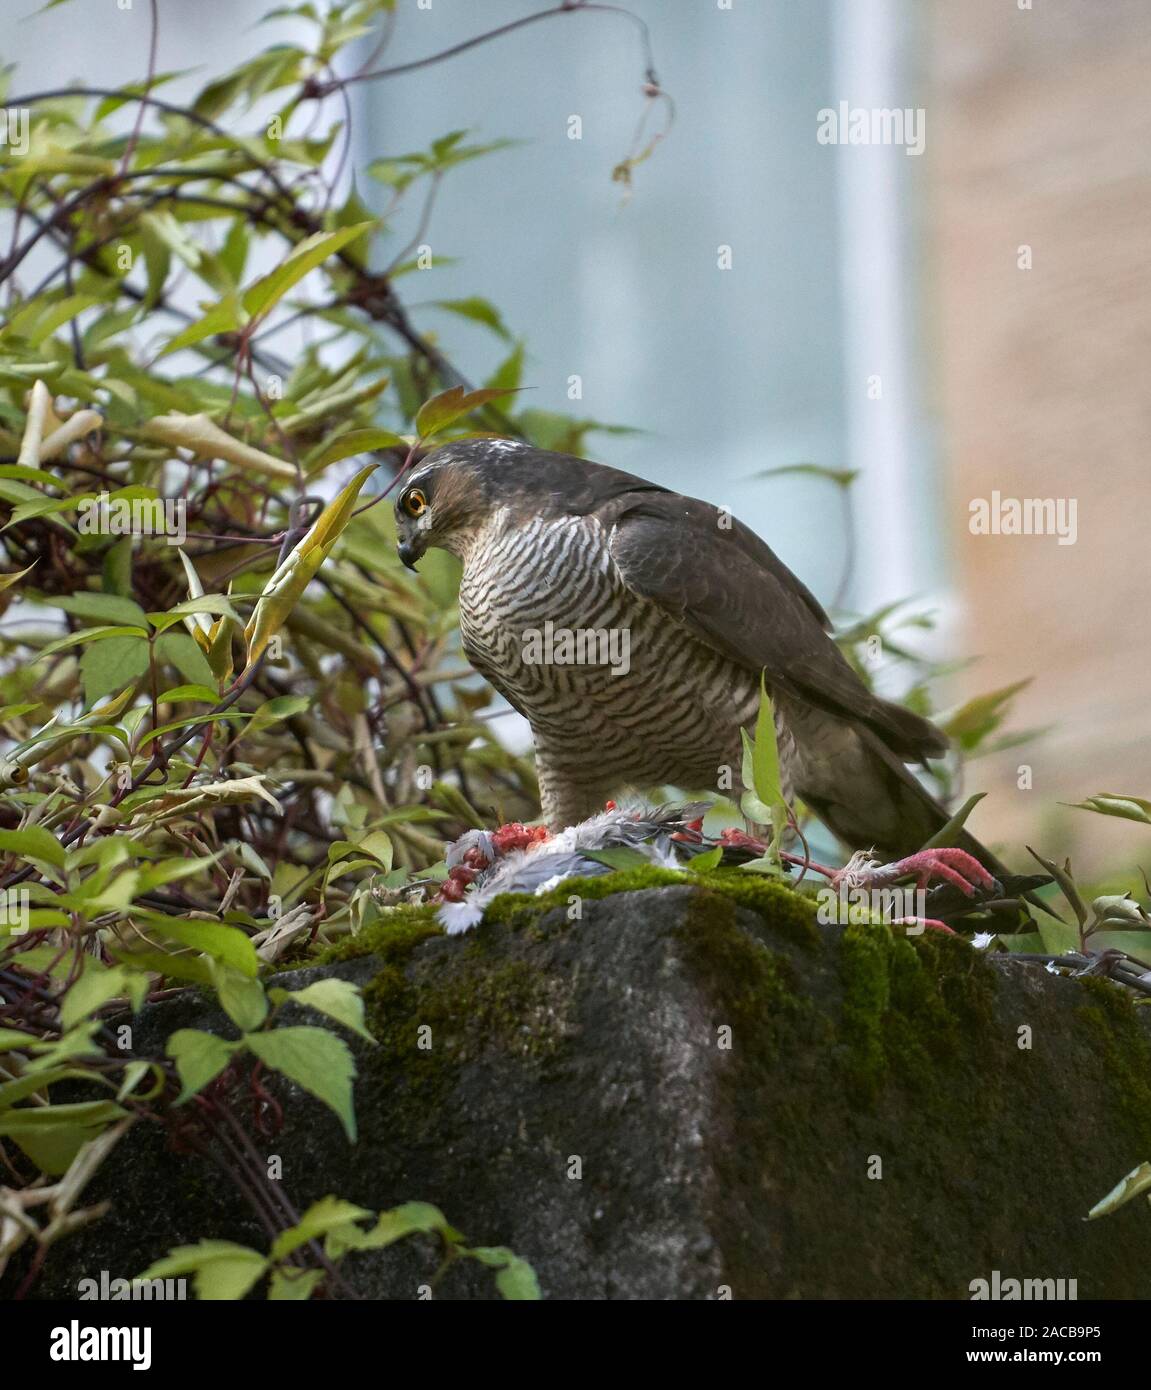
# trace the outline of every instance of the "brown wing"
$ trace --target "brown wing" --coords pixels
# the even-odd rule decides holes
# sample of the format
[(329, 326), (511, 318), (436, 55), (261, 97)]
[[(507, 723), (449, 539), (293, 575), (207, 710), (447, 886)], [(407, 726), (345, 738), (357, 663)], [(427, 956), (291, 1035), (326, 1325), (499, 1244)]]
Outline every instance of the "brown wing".
[(721, 514), (709, 504), (672, 493), (645, 492), (613, 497), (597, 513), (610, 532), (610, 551), (625, 583), (634, 592), (654, 602), (709, 645), (750, 670), (763, 671), (769, 688), (868, 725), (902, 759), (921, 759), (945, 751), (946, 738), (926, 720), (869, 692), (827, 633), (828, 619), (818, 602), (762, 540), (738, 521), (721, 527)]

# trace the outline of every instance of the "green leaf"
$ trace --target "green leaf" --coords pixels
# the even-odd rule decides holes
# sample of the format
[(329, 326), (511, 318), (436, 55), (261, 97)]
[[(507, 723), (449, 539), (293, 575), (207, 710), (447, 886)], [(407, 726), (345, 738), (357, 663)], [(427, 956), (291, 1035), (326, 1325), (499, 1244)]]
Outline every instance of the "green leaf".
[[(90, 494), (83, 497), (45, 498), (37, 493), (37, 500), (20, 503), (14, 508), (8, 521), (0, 530), (6, 530), (23, 522), (45, 516), (57, 519), (56, 514), (63, 511), (76, 509), (80, 501), (87, 500)], [(60, 526), (71, 534), (75, 534), (67, 523), (59, 522)]]
[(206, 986), (212, 984), (208, 963), (202, 956), (172, 955), (159, 950), (135, 949), (131, 950), (111, 948), (120, 963), (137, 970), (189, 981), (196, 984)]
[(542, 1297), (537, 1277), (532, 1266), (509, 1249), (501, 1247), (489, 1247), (482, 1249), (473, 1249), (470, 1253), (486, 1264), (493, 1264), (497, 1259), (502, 1262), (497, 1264), (496, 1285), (498, 1291), (505, 1300), (538, 1301)]
[(225, 1069), (242, 1045), (197, 1029), (178, 1029), (169, 1036), (166, 1047), (167, 1054), (173, 1058), (182, 1086), (182, 1090), (175, 1103), (180, 1105), (197, 1094)]
[(376, 859), (386, 871), (390, 871), (393, 865), (394, 855), (394, 847), (391, 837), (385, 832), (379, 829), (370, 831), (358, 841), (358, 849), (363, 853), (370, 855)]
[(1124, 930), (1099, 930), (1090, 933), (1089, 942), (1092, 951), (1118, 950), (1137, 959), (1147, 960), (1151, 955), (1151, 931), (1147, 930), (1136, 931)]
[(510, 393), (507, 388), (488, 389), (484, 388), (468, 391), (457, 385), (425, 402), (420, 408), (416, 417), (416, 429), (421, 439), (425, 439), (445, 428), (481, 405)]
[(192, 1273), (197, 1297), (202, 1300), (231, 1301), (242, 1299), (267, 1269), (268, 1259), (257, 1251), (230, 1241), (205, 1239), (194, 1245), (177, 1247), (137, 1277), (142, 1282)]
[(1059, 955), (1078, 950), (1080, 943), (1079, 931), (1076, 926), (1051, 918), (1045, 914), (1037, 919), (1038, 932), (1042, 939), (1044, 951), (1050, 954)]
[(73, 646), (87, 642), (95, 642), (127, 637), (147, 639), (148, 634), (146, 628), (123, 625), (108, 625), (84, 629), (48, 644), (40, 650), (36, 658), (37, 661)]
[(81, 655), (80, 670), (86, 704), (90, 706), (105, 696), (142, 677), (149, 669), (149, 650), (147, 641), (133, 637), (114, 637), (94, 643)]
[(1144, 1162), (1128, 1174), (1099, 1202), (1093, 1207), (1085, 1219), (1092, 1220), (1104, 1215), (1110, 1214), (1140, 1194), (1151, 1189), (1151, 1162)]
[(189, 683), (208, 686), (216, 679), (205, 655), (192, 637), (185, 632), (167, 632), (156, 639), (156, 653), (158, 659), (173, 666)]
[(518, 343), (484, 383), (485, 389), (493, 389), (508, 392), (518, 390), (521, 385), (524, 363), (524, 347), (522, 343)]
[(940, 830), (927, 841), (923, 848), (938, 848), (953, 847), (960, 836), (966, 821), (975, 807), (987, 793), (975, 793), (965, 801)]
[(325, 1237), (332, 1231), (341, 1231), (350, 1226), (356, 1235), (363, 1234), (355, 1223), (373, 1217), (371, 1211), (333, 1196), (326, 1196), (315, 1203), (304, 1213), (298, 1224), (280, 1233), (273, 1243), (270, 1254), (273, 1260), (281, 1260), (305, 1243)]
[(152, 223), (157, 214), (145, 212), (140, 215), (140, 233), (146, 269), (146, 295), (144, 301), (145, 306), (151, 309), (162, 295), (166, 284), (171, 266), (171, 248), (166, 239)]
[(842, 489), (847, 489), (859, 475), (859, 470), (839, 469), (811, 462), (803, 462), (759, 471), (752, 476), (758, 479), (783, 476), (813, 476), (830, 481)]
[(90, 1074), (79, 1068), (64, 1064), (44, 1071), (23, 1075), (0, 1085), (0, 1112), (35, 1093), (44, 1092), (57, 1081), (69, 1077), (90, 1080)]
[(201, 952), (251, 978), (257, 976), (258, 960), (250, 938), (236, 927), (217, 922), (178, 919), (151, 912), (140, 914), (152, 925), (175, 942)]
[(510, 341), (512, 336), (494, 305), (484, 298), (473, 296), (461, 299), (435, 301), (434, 306), (486, 326), (503, 339)]
[(136, 1098), (145, 1100), (157, 1098), (162, 1092), (166, 1083), (164, 1069), (157, 1063), (141, 1060), (130, 1062), (123, 1070), (122, 1080), (116, 1096), (117, 1101), (121, 1101), (136, 1092), (141, 1081), (151, 1073), (153, 1079), (153, 1086), (150, 1091)]
[(244, 731), (244, 737), (257, 733), (277, 723), (307, 710), (311, 702), (308, 696), (278, 696), (267, 701), (259, 707), (250, 723)]
[(942, 725), (943, 731), (966, 751), (972, 751), (1001, 725), (1009, 710), (1010, 702), (1016, 694), (1030, 684), (1030, 677), (971, 699), (947, 718)]
[(758, 710), (752, 763), (753, 787), (760, 800), (771, 806), (784, 806), (773, 706), (761, 676), (761, 696)]
[(63, 869), (66, 864), (66, 852), (57, 839), (42, 827), (34, 826), (19, 830), (0, 830), (0, 854), (16, 854), (26, 858), (42, 860), (56, 868)]
[(359, 471), (324, 509), (300, 541), (279, 566), (267, 582), (245, 629), (245, 637), (248, 645), (247, 668), (251, 668), (262, 655), (273, 635), (282, 627), (350, 520), (360, 491), (377, 465), (369, 465)]
[(269, 1005), (262, 983), (257, 979), (225, 966), (217, 964), (213, 970), (213, 980), (220, 1003), (231, 1020), (245, 1033), (259, 1028), (267, 1017)]
[(131, 575), (134, 539), (131, 535), (125, 535), (108, 547), (105, 553), (101, 568), (101, 576), (106, 593), (113, 593), (119, 596), (128, 597), (132, 591)]
[(33, 1049), (36, 1054), (35, 1060), (27, 1064), (26, 1071), (46, 1071), (62, 1062), (99, 1055), (99, 1047), (92, 1041), (100, 1025), (95, 1020), (85, 1020), (65, 1032), (55, 1040), (49, 1039), (39, 1043)]
[(274, 1002), (281, 1003), (290, 1000), (313, 1009), (337, 1021), (368, 1041), (375, 1042), (364, 1021), (364, 1002), (359, 987), (348, 981), (335, 978), (320, 979), (301, 990), (289, 991), (276, 987), (269, 992)]
[(586, 851), (584, 856), (614, 871), (621, 871), (650, 866), (651, 860), (635, 848), (621, 845), (594, 851)]
[(325, 1029), (306, 1026), (281, 1027), (269, 1032), (248, 1034), (246, 1040), (252, 1052), (269, 1066), (279, 1071), (332, 1109), (341, 1121), (350, 1142), (355, 1140), (356, 1130), (352, 1099), (352, 1081), (356, 1073), (354, 1058), (346, 1043)]
[(289, 256), (277, 269), (255, 281), (242, 295), (242, 304), (246, 314), (253, 318), (265, 315), (287, 292), (327, 258), (377, 225), (375, 219), (327, 232), (316, 233), (298, 244)]
[(1044, 952), (1043, 939), (1038, 930), (1031, 930), (1018, 933), (1000, 933), (996, 934), (996, 940), (1004, 945), (1009, 952), (1016, 953), (1030, 953), (1039, 954)]
[(37, 1168), (49, 1176), (60, 1177), (66, 1174), (85, 1145), (98, 1138), (107, 1126), (62, 1125), (52, 1129), (27, 1129), (13, 1136), (13, 1142)]
[(280, 1269), (276, 1269), (271, 1272), (268, 1296), (268, 1301), (305, 1301), (311, 1298), (313, 1292), (326, 1276), (326, 1271), (319, 1269), (301, 1269), (290, 1265)]
[[(1037, 854), (1035, 850), (1028, 845), (1028, 852), (1054, 879), (1073, 910), (1080, 930), (1086, 926), (1089, 915), (1072, 876), (1070, 861), (1066, 860), (1062, 866)], [(1046, 950), (1054, 954), (1078, 948), (1080, 935), (1072, 929), (1067, 929), (1062, 922), (1048, 924), (1041, 921), (1038, 926), (1044, 937)], [(1066, 944), (1048, 945), (1048, 941), (1058, 941)], [(1061, 934), (1057, 928), (1063, 928)]]
[(168, 859), (145, 867), (139, 872), (140, 893), (148, 892), (155, 888), (189, 877), (201, 874), (218, 861), (225, 851), (221, 850), (213, 854), (181, 859)]
[(229, 617), (238, 623), (240, 619), (229, 599), (222, 594), (201, 594), (180, 602), (165, 612), (150, 613), (146, 615), (147, 621), (160, 630), (164, 630), (183, 620), (183, 616), (201, 613)]
[(65, 1029), (70, 1028), (112, 1000), (123, 997), (130, 999), (133, 1012), (137, 1012), (143, 1003), (147, 989), (147, 982), (144, 977), (121, 966), (88, 969), (66, 990), (61, 1007), (61, 1022)]
[(206, 685), (191, 684), (174, 687), (164, 692), (159, 697), (159, 703), (197, 702), (206, 703), (214, 705), (219, 702), (220, 697), (217, 691)]
[(1125, 819), (1144, 824), (1151, 824), (1151, 801), (1127, 795), (1106, 792), (1095, 795), (1080, 803), (1070, 803), (1074, 808), (1088, 810), (1101, 814)]
[(232, 292), (216, 303), (200, 306), (204, 311), (200, 318), (173, 336), (159, 354), (160, 358), (179, 350), (196, 344), (206, 338), (234, 332), (241, 327), (242, 312), (238, 295)]
[[(224, 721), (240, 721), (249, 719), (253, 716), (245, 712), (230, 709), (226, 711), (203, 713), (197, 713), (165, 724), (151, 730), (137, 743), (137, 752), (142, 752), (153, 742), (176, 730), (191, 726), (202, 727)], [(132, 797), (125, 799), (124, 806), (135, 806), (138, 793), (134, 793)], [(190, 788), (188, 794), (189, 798), (196, 793), (197, 788)]]
[(132, 599), (111, 594), (86, 592), (53, 599), (53, 606), (73, 615), (91, 619), (102, 624), (129, 625), (143, 630), (145, 623), (144, 610)]
[(0, 1135), (14, 1135), (54, 1128), (78, 1126), (89, 1128), (110, 1123), (128, 1113), (120, 1106), (110, 1100), (68, 1103), (57, 1103), (50, 1106), (17, 1107), (0, 1114)]
[(384, 1249), (399, 1240), (416, 1233), (438, 1233), (451, 1243), (458, 1243), (460, 1234), (452, 1229), (437, 1206), (420, 1202), (411, 1202), (381, 1213), (375, 1227), (365, 1232), (352, 1225), (333, 1229), (328, 1235), (326, 1247), (329, 1256), (336, 1258), (350, 1250)]
[(722, 845), (718, 845), (693, 857), (688, 865), (693, 872), (706, 872), (716, 869), (722, 861), (723, 849)]
[(769, 853), (765, 857), (771, 865), (778, 865), (780, 844), (789, 820), (788, 807), (783, 795), (773, 706), (761, 673), (759, 708), (757, 714), (754, 740), (742, 729), (743, 755), (741, 778), (746, 789), (741, 800), (741, 808), (751, 820), (763, 823), (765, 812), (772, 829), (772, 839)]
[(309, 476), (316, 474), (331, 464), (347, 458), (385, 449), (409, 449), (409, 443), (397, 435), (385, 430), (373, 428), (351, 430), (333, 441), (309, 466)]

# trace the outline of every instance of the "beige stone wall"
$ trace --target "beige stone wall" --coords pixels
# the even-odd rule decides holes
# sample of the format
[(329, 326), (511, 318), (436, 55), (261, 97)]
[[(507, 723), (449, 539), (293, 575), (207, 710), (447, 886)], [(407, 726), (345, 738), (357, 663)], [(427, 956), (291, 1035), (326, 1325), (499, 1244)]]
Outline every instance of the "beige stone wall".
[[(1054, 726), (1039, 742), (972, 764), (969, 785), (993, 793), (978, 815), (979, 829), (990, 837), (1036, 836), (1051, 851), (1073, 850), (1081, 874), (1131, 862), (1133, 849), (1151, 867), (1151, 830), (1055, 807), (1104, 789), (1151, 797), (1151, 4), (1142, 0), (1036, 0), (1030, 11), (1009, 0), (936, 0), (927, 32), (929, 152), (933, 185), (926, 226), (925, 283), (933, 361), (926, 365), (936, 396), (955, 575), (963, 606), (960, 649), (983, 658), (960, 679), (965, 697), (1032, 675), (1035, 683), (1017, 700), (1016, 727)], [(975, 536), (968, 532), (969, 501), (997, 490), (1004, 496), (1077, 499), (1078, 541), (1064, 547), (1048, 536)], [(1016, 790), (1016, 768), (1023, 761), (1033, 766), (1034, 791)], [(1021, 245), (1031, 246), (1033, 269), (1017, 268)]]

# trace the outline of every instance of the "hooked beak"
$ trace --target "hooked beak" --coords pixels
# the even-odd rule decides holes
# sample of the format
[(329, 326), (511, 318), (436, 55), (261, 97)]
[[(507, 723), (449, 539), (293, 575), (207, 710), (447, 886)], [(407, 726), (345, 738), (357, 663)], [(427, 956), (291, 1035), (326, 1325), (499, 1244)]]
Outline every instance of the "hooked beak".
[(404, 565), (411, 570), (416, 571), (416, 562), (422, 557), (425, 548), (418, 539), (408, 539), (400, 542), (397, 547), (399, 558)]

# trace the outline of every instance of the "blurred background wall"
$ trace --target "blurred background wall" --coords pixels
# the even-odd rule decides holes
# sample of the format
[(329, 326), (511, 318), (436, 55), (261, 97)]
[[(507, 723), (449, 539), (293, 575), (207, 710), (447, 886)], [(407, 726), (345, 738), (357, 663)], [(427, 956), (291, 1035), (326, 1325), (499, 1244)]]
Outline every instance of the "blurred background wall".
[[(1086, 863), (1101, 863), (1124, 841), (1143, 849), (1148, 831), (1057, 807), (1100, 790), (1151, 793), (1151, 597), (1146, 560), (1151, 501), (1151, 256), (1151, 7), (1139, 0), (1036, 0), (1032, 10), (998, 0), (937, 1), (924, 50), (935, 136), (930, 209), (922, 231), (930, 266), (922, 312), (931, 346), (930, 405), (942, 447), (949, 533), (956, 539), (953, 583), (964, 604), (959, 646), (982, 659), (961, 677), (961, 689), (991, 688), (1034, 675), (1017, 702), (1019, 726), (1051, 726), (1040, 741), (975, 764), (972, 777), (990, 792), (985, 819), (1003, 834), (1034, 834), (1038, 822), (1053, 853), (1075, 841)], [(1004, 496), (1077, 499), (1078, 539), (1063, 547), (1047, 536), (975, 536), (964, 525), (968, 502), (997, 488)], [(1033, 791), (1017, 790), (1019, 764), (1034, 764)]]
[[(1037, 740), (971, 764), (968, 788), (992, 791), (973, 823), (985, 839), (1041, 833), (1049, 853), (1076, 843), (1103, 867), (1125, 836), (1141, 848), (1143, 830), (1057, 807), (1103, 789), (1151, 795), (1151, 740), (1147, 739), (1148, 607), (1144, 563), (1148, 484), (1148, 226), (1151, 221), (1151, 7), (1143, 0), (716, 0), (634, 0), (627, 6), (649, 23), (660, 82), (676, 101), (675, 125), (626, 190), (610, 173), (634, 148), (644, 63), (635, 28), (615, 15), (559, 16), (419, 72), (353, 88), (354, 164), (423, 147), (453, 128), (522, 142), (447, 179), (424, 236), (436, 255), (459, 259), (401, 282), (409, 303), (483, 294), (526, 345), (530, 404), (638, 427), (642, 434), (591, 436), (593, 455), (736, 509), (822, 597), (859, 614), (905, 597), (937, 612), (937, 630), (919, 639), (938, 656), (969, 657), (941, 691), (947, 704), (1032, 676), (1011, 726), (1051, 728)], [(37, 15), (30, 0), (6, 0), (3, 57), (22, 68), (11, 92), (84, 81), (106, 85), (141, 78), (147, 59), (147, 5), (81, 0)], [(161, 0), (160, 69), (198, 69), (168, 87), (174, 99), (193, 93), (217, 65), (303, 32), (294, 18), (252, 28), (272, 0)], [(399, 0), (388, 64), (422, 56), (545, 6), (525, 0)], [(1078, 540), (1062, 547), (1053, 536), (975, 536), (968, 530), (969, 503), (1000, 495), (1077, 500)], [(819, 142), (820, 112), (840, 105), (922, 112), (923, 148)], [(482, 380), (506, 351), (480, 329), (431, 308), (414, 310), (467, 375)], [(832, 485), (806, 476), (757, 481), (759, 471), (804, 462), (860, 470), (847, 521)], [(389, 247), (401, 247), (418, 229), (401, 218)], [(1031, 767), (1031, 790), (1019, 790), (1020, 764)], [(582, 400), (569, 399), (570, 377), (581, 378)]]

